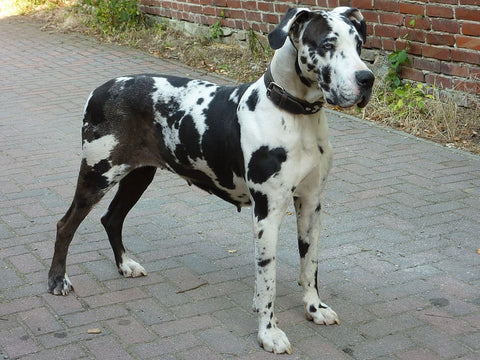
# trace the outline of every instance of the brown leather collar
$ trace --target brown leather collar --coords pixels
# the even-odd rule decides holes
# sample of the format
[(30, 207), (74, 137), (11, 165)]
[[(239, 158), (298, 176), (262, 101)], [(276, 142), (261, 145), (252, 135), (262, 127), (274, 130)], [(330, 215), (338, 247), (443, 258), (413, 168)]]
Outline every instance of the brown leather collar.
[(314, 114), (321, 110), (323, 106), (323, 101), (311, 103), (296, 97), (290, 94), (284, 89), (282, 87), (275, 83), (269, 66), (264, 76), (264, 80), (267, 91), (266, 93), (268, 98), (276, 105), (282, 109), (293, 114), (306, 114), (304, 115)]

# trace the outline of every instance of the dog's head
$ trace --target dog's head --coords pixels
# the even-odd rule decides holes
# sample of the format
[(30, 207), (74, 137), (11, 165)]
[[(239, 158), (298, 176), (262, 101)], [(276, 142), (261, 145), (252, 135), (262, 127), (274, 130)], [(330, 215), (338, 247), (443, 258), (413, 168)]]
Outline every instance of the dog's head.
[(363, 107), (368, 103), (371, 93), (374, 80), (373, 74), (360, 58), (361, 48), (366, 39), (366, 24), (361, 13), (358, 9), (346, 7), (338, 7), (331, 11), (311, 11), (305, 8), (289, 9), (280, 23), (268, 36), (270, 45), (274, 50), (283, 47), (288, 37), (297, 51), (296, 68), (299, 76), (304, 83), (321, 88), (328, 103), (344, 107), (356, 105)]

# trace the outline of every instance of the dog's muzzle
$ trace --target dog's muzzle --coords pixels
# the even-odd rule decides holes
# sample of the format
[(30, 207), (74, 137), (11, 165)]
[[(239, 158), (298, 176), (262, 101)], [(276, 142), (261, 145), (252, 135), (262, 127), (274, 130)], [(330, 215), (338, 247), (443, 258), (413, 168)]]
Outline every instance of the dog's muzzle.
[(359, 101), (357, 105), (360, 109), (366, 106), (370, 98), (375, 77), (374, 77), (373, 73), (369, 70), (363, 70), (355, 72), (355, 77), (360, 93)]

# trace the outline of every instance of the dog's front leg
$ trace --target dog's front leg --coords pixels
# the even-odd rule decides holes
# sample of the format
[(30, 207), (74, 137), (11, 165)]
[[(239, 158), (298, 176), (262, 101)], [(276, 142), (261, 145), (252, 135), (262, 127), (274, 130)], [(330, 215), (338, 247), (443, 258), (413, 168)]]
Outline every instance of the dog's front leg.
[(320, 203), (321, 192), (317, 192), (316, 197), (313, 192), (306, 196), (294, 196), (294, 202), (297, 218), (298, 246), (300, 257), (300, 270), (299, 283), (303, 288), (303, 301), (307, 319), (313, 321), (317, 324), (323, 324), (328, 325), (336, 323), (339, 324), (339, 320), (337, 314), (327, 305), (322, 302), (319, 297), (317, 280), (318, 266), (318, 241), (320, 233), (321, 221), (321, 201)]
[(279, 206), (272, 206), (272, 201), (268, 202), (266, 195), (259, 195), (253, 191), (253, 199), (258, 195), (254, 205), (255, 260), (256, 278), (255, 284), (254, 305), (255, 309), (258, 313), (258, 340), (260, 345), (267, 351), (278, 353), (292, 353), (292, 348), (288, 339), (284, 332), (277, 325), (277, 321), (274, 311), (276, 291), (276, 250), (280, 223), (286, 210), (287, 204), (279, 204)]

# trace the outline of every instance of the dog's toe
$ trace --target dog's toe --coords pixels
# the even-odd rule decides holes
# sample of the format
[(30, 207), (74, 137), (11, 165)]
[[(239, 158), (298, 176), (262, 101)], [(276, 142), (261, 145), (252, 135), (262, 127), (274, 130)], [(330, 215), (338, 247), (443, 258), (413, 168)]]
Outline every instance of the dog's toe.
[(258, 336), (258, 342), (266, 351), (275, 353), (276, 354), (280, 354), (284, 353), (291, 354), (292, 352), (292, 347), (285, 333), (280, 329), (276, 327), (272, 327), (263, 331), (259, 331)]
[(146, 270), (138, 263), (127, 256), (123, 255), (122, 259), (122, 263), (119, 264), (119, 272), (125, 277), (133, 277), (146, 276), (147, 274)]
[(340, 324), (340, 321), (336, 312), (332, 310), (329, 306), (323, 303), (319, 302), (318, 304), (311, 304), (306, 307), (306, 315), (307, 319), (312, 321), (317, 324), (324, 325)]
[(64, 274), (64, 276), (59, 276), (48, 280), (48, 291), (53, 294), (56, 295), (61, 295), (65, 296), (69, 294), (70, 291), (73, 291), (73, 286), (67, 274)]

